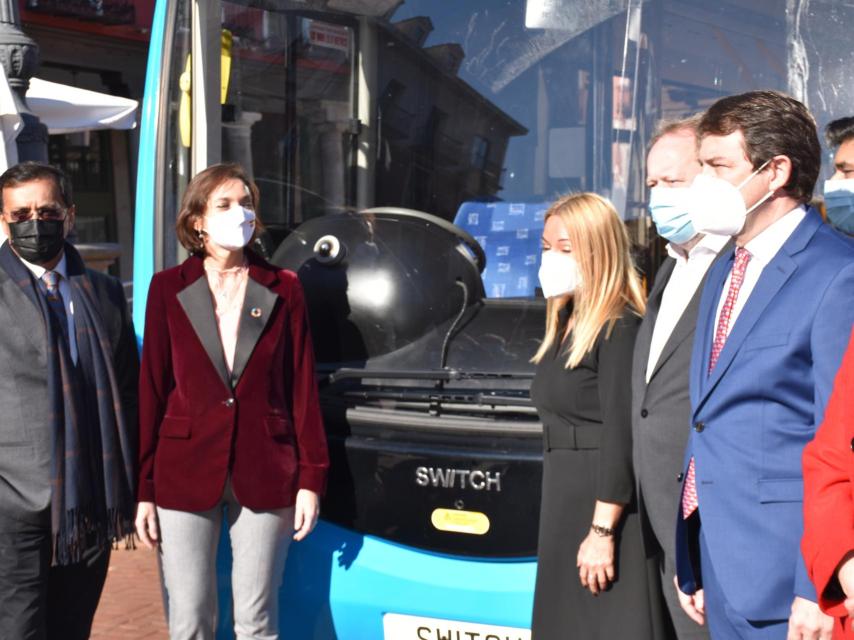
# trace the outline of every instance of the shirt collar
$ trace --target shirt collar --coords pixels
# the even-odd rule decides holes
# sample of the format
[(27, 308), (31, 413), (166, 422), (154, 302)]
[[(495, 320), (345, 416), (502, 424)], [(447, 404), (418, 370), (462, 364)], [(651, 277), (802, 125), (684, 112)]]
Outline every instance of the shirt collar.
[(806, 215), (806, 209), (804, 205), (800, 205), (777, 220), (743, 246), (751, 255), (751, 259), (757, 259), (764, 267), (771, 261), (795, 229), (799, 225)]
[(730, 239), (731, 237), (712, 234), (704, 234), (700, 241), (690, 249), (687, 255), (672, 243), (668, 243), (666, 250), (669, 256), (682, 263), (688, 262), (702, 255), (717, 255)]
[[(43, 266), (31, 263), (21, 258), (21, 260), (26, 267), (31, 271), (36, 278), (40, 280), (46, 271), (46, 270)], [(65, 252), (63, 251), (62, 256), (59, 262), (52, 270), (57, 273), (62, 277), (59, 279), (67, 279), (67, 264)]]

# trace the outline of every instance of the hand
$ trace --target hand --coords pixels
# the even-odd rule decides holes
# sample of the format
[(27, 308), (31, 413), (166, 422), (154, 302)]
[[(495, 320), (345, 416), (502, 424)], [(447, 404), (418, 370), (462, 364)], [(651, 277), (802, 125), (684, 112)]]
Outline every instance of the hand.
[(792, 604), (788, 628), (787, 640), (831, 640), (834, 622), (833, 618), (822, 613), (817, 603), (800, 597), (796, 596)]
[(295, 506), (294, 525), (295, 532), (293, 538), (296, 541), (301, 541), (313, 530), (317, 522), (319, 511), (319, 497), (317, 493), (307, 489), (300, 489), (297, 494)]
[(679, 586), (677, 577), (675, 575), (673, 581), (676, 589), (680, 605), (685, 613), (695, 622), (699, 625), (704, 625), (705, 616), (704, 597), (704, 589), (697, 590), (693, 595), (689, 595), (682, 592)]
[(837, 571), (837, 577), (841, 587), (846, 596), (850, 599), (854, 598), (854, 551), (847, 554), (843, 559)]
[(152, 549), (156, 548), (159, 543), (159, 529), (156, 508), (153, 502), (139, 502), (137, 508), (135, 523), (136, 534), (146, 548)]
[(588, 589), (595, 595), (607, 588), (609, 582), (613, 581), (615, 576), (614, 561), (614, 536), (600, 536), (591, 530), (580, 545), (577, 557), (577, 566), (579, 570), (579, 576), (582, 586)]
[(837, 578), (841, 587), (847, 598), (844, 602), (844, 606), (848, 616), (851, 620), (852, 630), (854, 630), (854, 551), (850, 551), (843, 559), (837, 572)]

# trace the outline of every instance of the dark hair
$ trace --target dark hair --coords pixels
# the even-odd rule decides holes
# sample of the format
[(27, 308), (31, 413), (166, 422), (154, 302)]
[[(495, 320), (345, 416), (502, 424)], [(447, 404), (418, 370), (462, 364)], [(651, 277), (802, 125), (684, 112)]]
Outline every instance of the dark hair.
[(825, 129), (825, 138), (829, 146), (833, 148), (837, 148), (850, 139), (854, 138), (854, 116), (850, 116), (837, 119), (829, 123)]
[(3, 191), (8, 188), (14, 188), (26, 183), (41, 180), (49, 180), (53, 182), (63, 205), (67, 208), (73, 206), (72, 190), (70, 182), (64, 172), (53, 166), (39, 162), (27, 161), (15, 165), (7, 169), (0, 177), (0, 209), (4, 207), (2, 197)]
[(783, 155), (789, 158), (792, 166), (790, 179), (784, 187), (788, 195), (803, 202), (809, 201), (821, 168), (821, 151), (815, 122), (811, 114), (801, 102), (785, 94), (774, 91), (755, 91), (720, 99), (707, 110), (698, 127), (698, 133), (701, 138), (708, 135), (723, 136), (740, 131), (744, 138), (744, 151), (755, 170), (774, 156)]
[[(196, 254), (204, 254), (204, 243), (194, 226), (196, 220), (204, 215), (211, 195), (215, 189), (227, 181), (233, 179), (239, 179), (246, 185), (250, 192), (253, 210), (257, 212), (260, 198), (258, 188), (240, 165), (231, 163), (214, 164), (198, 173), (189, 183), (182, 199), (180, 210), (176, 222), (176, 231), (179, 242), (190, 252)], [(260, 220), (256, 218), (255, 229), (252, 240), (258, 236), (263, 229)]]
[(658, 123), (649, 141), (647, 148), (648, 153), (656, 143), (664, 136), (685, 131), (689, 131), (696, 136), (699, 124), (704, 114), (700, 113), (691, 116), (675, 120), (663, 120)]

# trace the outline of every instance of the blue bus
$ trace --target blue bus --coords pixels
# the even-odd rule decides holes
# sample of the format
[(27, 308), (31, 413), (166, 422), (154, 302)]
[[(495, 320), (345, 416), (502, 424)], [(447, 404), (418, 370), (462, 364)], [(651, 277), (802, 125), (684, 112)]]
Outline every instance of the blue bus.
[[(839, 51), (850, 51), (845, 7), (831, 5), (815, 12), (802, 0), (731, 0), (715, 4), (682, 0), (157, 0), (142, 113), (135, 227), (134, 318), (141, 334), (148, 283), (153, 273), (185, 258), (173, 232), (178, 205), (190, 176), (214, 162), (242, 163), (260, 187), (265, 234), (255, 248), (274, 263), (297, 272), (306, 291), (333, 467), (318, 529), (306, 540), (291, 547), (281, 599), (283, 636), (293, 638), (385, 639), (528, 638), (535, 576), (542, 447), (541, 426), (527, 394), (534, 369), (529, 362), (543, 330), (544, 304), (536, 280), (543, 213), (556, 194), (585, 189), (610, 197), (628, 225), (642, 270), (651, 274), (663, 251), (645, 214), (644, 154), (656, 121), (695, 114), (721, 96), (761, 87), (790, 91), (812, 106), (821, 124), (846, 113), (854, 91)], [(228, 552), (222, 544), (220, 635), (229, 638)]]

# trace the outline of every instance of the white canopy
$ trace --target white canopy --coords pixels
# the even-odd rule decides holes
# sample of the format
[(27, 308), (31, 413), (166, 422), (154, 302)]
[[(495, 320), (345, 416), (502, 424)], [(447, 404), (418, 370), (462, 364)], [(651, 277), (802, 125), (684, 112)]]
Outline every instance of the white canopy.
[[(135, 127), (137, 101), (33, 78), (27, 93), (27, 102), (31, 110), (48, 128), (49, 134), (62, 134), (99, 129), (130, 129)], [(16, 139), (22, 127), (22, 120), (18, 112), (4, 69), (0, 64), (0, 173), (18, 162)], [(0, 245), (6, 240), (0, 228)]]
[[(4, 68), (0, 64), (0, 139), (0, 173), (10, 166), (16, 164), (18, 160), (16, 138), (22, 127), (22, 120), (17, 110), (11, 90), (8, 83)], [(0, 244), (2, 244), (3, 235), (0, 229)]]
[(26, 97), (30, 109), (48, 128), (49, 134), (61, 134), (98, 129), (132, 129), (136, 126), (135, 118), (138, 101), (38, 79), (32, 77)]

